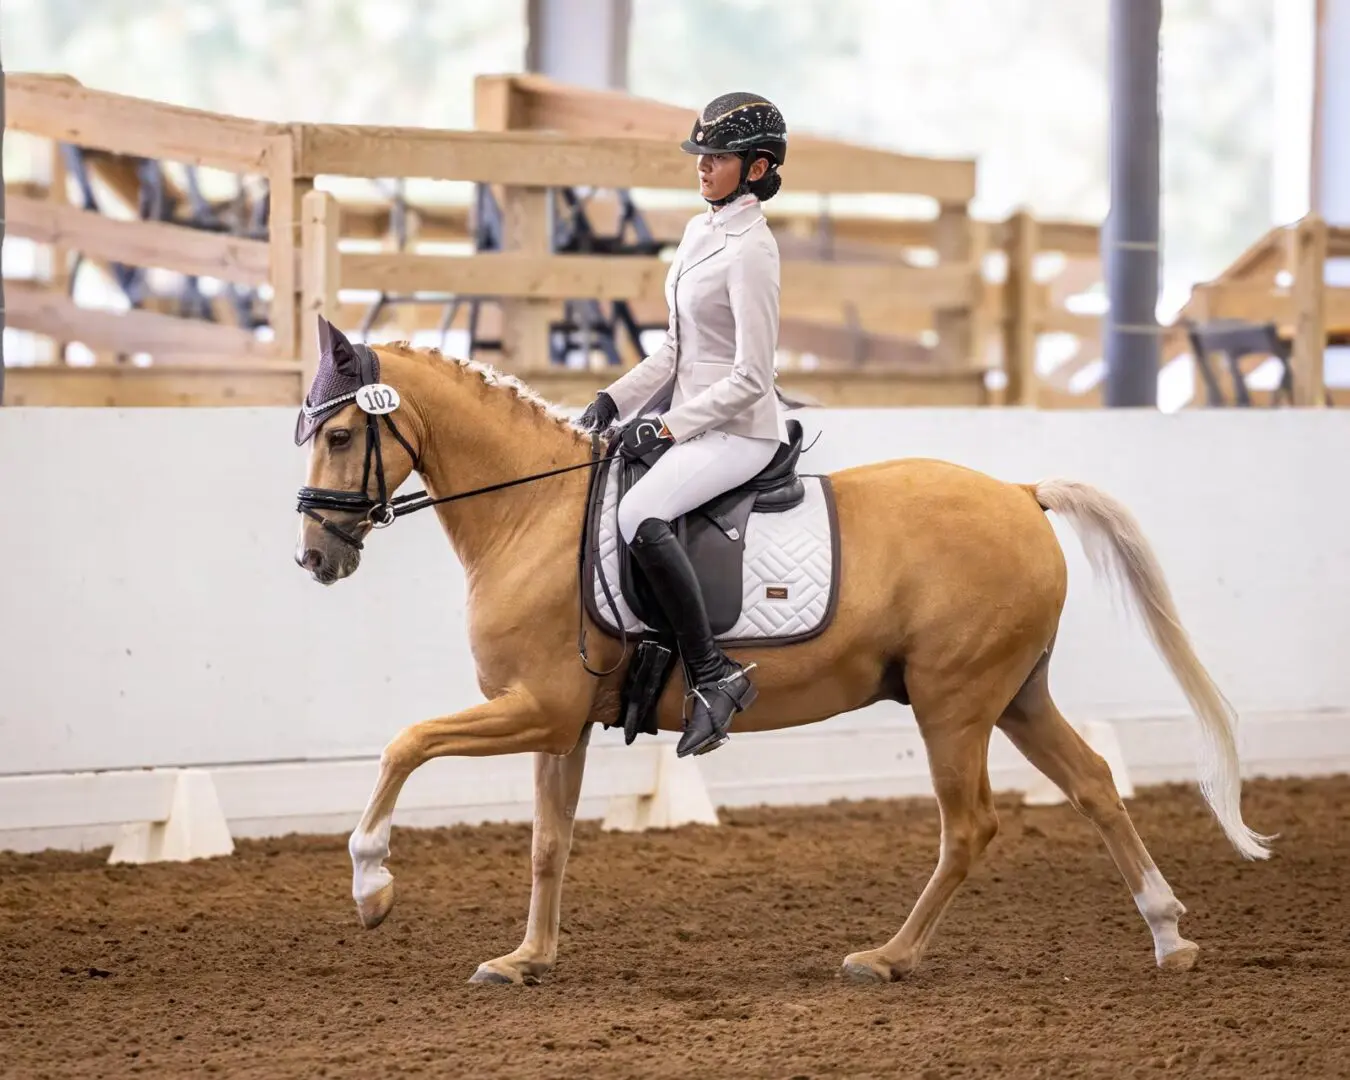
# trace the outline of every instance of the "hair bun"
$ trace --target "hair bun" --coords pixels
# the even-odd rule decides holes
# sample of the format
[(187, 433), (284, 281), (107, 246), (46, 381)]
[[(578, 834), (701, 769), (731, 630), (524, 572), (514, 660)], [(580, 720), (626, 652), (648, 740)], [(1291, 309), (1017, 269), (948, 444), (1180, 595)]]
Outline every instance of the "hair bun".
[(751, 192), (762, 202), (766, 201), (774, 197), (780, 189), (782, 184), (782, 178), (775, 168), (771, 168), (759, 180), (751, 182), (748, 186)]

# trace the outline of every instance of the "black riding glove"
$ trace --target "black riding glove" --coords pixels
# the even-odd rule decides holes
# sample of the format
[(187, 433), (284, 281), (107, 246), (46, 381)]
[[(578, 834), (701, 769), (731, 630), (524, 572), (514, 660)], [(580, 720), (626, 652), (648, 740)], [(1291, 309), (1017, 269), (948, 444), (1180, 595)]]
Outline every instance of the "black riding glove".
[(579, 427), (584, 431), (591, 433), (602, 431), (610, 427), (619, 415), (619, 409), (611, 397), (602, 390), (595, 399), (585, 410), (577, 422)]
[(660, 435), (663, 425), (659, 419), (651, 417), (638, 417), (626, 424), (619, 432), (619, 454), (629, 460), (639, 460), (665, 443), (671, 441), (670, 437)]

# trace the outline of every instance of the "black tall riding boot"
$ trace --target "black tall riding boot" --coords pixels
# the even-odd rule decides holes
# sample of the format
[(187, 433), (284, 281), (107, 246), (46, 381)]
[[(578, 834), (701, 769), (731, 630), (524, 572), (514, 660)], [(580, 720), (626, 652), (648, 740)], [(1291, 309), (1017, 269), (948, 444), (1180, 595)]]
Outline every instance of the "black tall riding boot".
[(727, 733), (732, 715), (751, 705), (758, 693), (745, 670), (725, 656), (715, 642), (695, 571), (668, 523), (654, 517), (641, 522), (630, 548), (674, 633), (686, 668), (693, 708), (677, 748), (677, 756), (698, 755), (717, 748), (729, 739)]

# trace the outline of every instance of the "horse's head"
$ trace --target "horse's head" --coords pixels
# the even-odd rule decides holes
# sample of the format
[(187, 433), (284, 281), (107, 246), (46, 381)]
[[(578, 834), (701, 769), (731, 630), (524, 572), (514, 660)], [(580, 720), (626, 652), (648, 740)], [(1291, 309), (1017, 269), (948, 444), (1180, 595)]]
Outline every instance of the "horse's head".
[(352, 344), (336, 327), (319, 317), (320, 363), (296, 422), (295, 439), (297, 447), (313, 440), (306, 487), (300, 490), (297, 508), (303, 515), (295, 559), (317, 581), (328, 586), (356, 571), (364, 539), (372, 529), (392, 524), (395, 514), (394, 492), (418, 465), (418, 426), (401, 400), (397, 387), (381, 382), (381, 359), (371, 347)]

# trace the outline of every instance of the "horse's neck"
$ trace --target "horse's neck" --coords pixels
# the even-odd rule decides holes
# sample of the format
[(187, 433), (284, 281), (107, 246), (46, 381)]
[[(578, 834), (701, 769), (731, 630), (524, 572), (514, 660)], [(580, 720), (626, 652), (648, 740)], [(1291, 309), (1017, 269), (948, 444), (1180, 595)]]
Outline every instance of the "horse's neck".
[[(480, 378), (472, 372), (457, 376), (467, 384), (428, 411), (431, 451), (422, 464), (429, 491), (438, 497), (521, 479), (588, 460), (589, 447), (502, 390), (500, 403), (466, 380)], [(462, 565), (470, 574), (508, 555), (517, 540), (556, 515), (578, 512), (569, 499), (559, 499), (560, 492), (577, 490), (570, 481), (585, 474), (578, 472), (535, 481), (437, 506), (440, 518)]]

